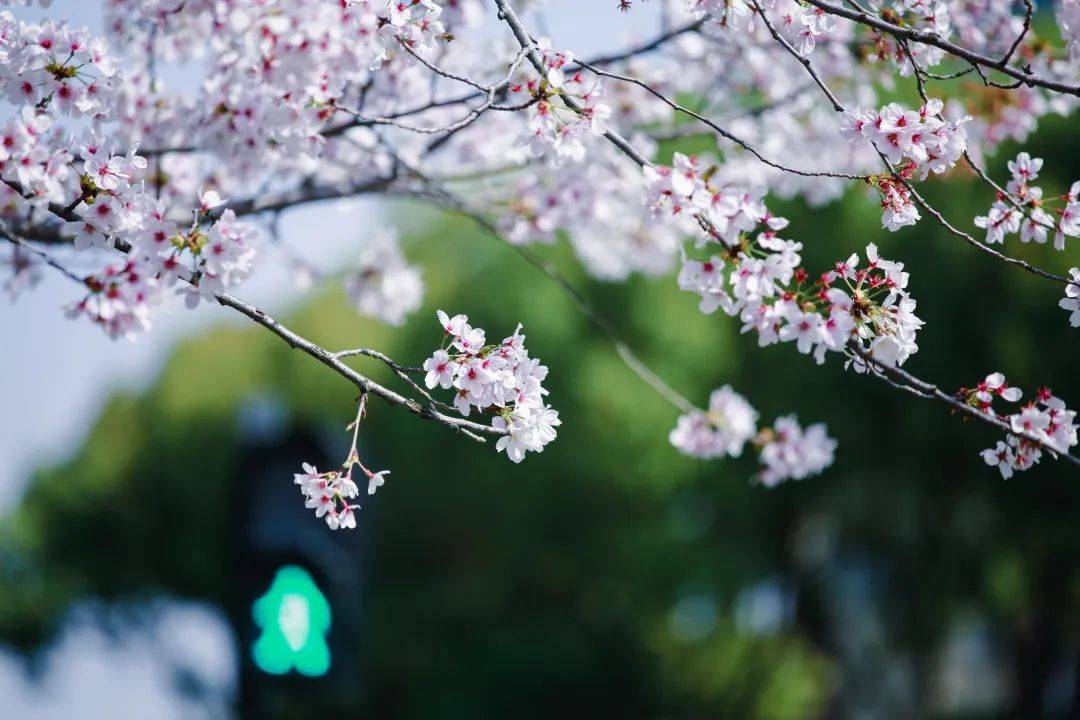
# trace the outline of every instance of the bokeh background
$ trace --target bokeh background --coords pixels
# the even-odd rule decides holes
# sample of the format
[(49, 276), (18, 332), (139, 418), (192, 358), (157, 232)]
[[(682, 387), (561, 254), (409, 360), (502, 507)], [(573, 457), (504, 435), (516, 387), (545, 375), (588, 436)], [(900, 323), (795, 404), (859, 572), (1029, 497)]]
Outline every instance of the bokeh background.
[[(693, 295), (678, 292), (671, 277), (611, 285), (588, 280), (565, 245), (541, 249), (659, 374), (700, 405), (713, 388), (728, 382), (746, 394), (767, 420), (794, 410), (804, 422), (824, 421), (840, 444), (835, 465), (821, 476), (769, 490), (753, 483), (754, 458), (702, 462), (680, 457), (666, 441), (677, 412), (631, 373), (557, 285), (468, 222), (405, 203), (363, 203), (301, 211), (285, 218), (285, 241), (334, 270), (379, 226), (397, 226), (428, 287), (423, 310), (399, 331), (357, 317), (336, 284), (299, 299), (283, 292), (281, 268), (254, 279), (254, 298), (303, 334), (330, 348), (368, 346), (417, 365), (441, 340), (434, 309), (462, 312), (499, 337), (524, 322), (530, 350), (549, 364), (551, 399), (564, 421), (557, 441), (516, 467), (494, 451), (375, 402), (361, 430), (361, 456), (393, 474), (359, 513), (356, 532), (333, 534), (305, 510), (291, 479), (302, 459), (330, 467), (348, 448), (355, 388), (259, 328), (219, 321), (226, 313), (204, 306), (193, 320), (166, 320), (165, 340), (148, 350), (88, 339), (80, 328), (50, 318), (67, 289), (51, 281), (1, 312), (4, 515), (0, 520), (0, 685), (8, 717), (327, 717), (444, 718), (579, 716), (791, 720), (818, 718), (1080, 718), (1080, 478), (1072, 467), (1048, 461), (1006, 483), (977, 457), (996, 433), (844, 369), (835, 359), (822, 367), (784, 347), (759, 348), (730, 318), (700, 315)], [(927, 220), (896, 234), (883, 232), (875, 202), (856, 189), (836, 205), (812, 210), (797, 202), (769, 204), (791, 220), (808, 268), (823, 268), (870, 242), (907, 264), (925, 325), (911, 370), (952, 390), (998, 369), (1029, 391), (1046, 383), (1073, 405), (1080, 403), (1076, 332), (1056, 304), (1061, 288), (983, 256)], [(318, 678), (264, 673), (251, 661), (252, 605), (286, 563), (304, 566), (331, 606), (330, 670)], [(1055, 195), (1080, 176), (1080, 123), (1047, 117), (1025, 149), (1048, 160), (1040, 184)], [(961, 175), (926, 184), (927, 197), (959, 224), (984, 211), (991, 200), (984, 187)], [(1046, 248), (1014, 245), (1013, 253), (1063, 273), (1069, 259)], [(357, 359), (354, 364), (387, 385), (396, 382), (380, 364)], [(997, 170), (1019, 148), (1007, 145), (990, 165)], [(73, 405), (71, 385), (96, 387)], [(129, 379), (131, 353), (140, 358), (141, 378)]]

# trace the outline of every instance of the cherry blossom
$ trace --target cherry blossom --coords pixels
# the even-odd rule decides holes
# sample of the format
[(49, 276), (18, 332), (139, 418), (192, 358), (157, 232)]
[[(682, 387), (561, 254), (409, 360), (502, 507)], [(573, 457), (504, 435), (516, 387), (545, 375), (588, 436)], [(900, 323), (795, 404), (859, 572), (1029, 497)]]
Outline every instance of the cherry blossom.
[(794, 415), (778, 418), (771, 430), (766, 432), (762, 438), (760, 460), (765, 467), (758, 478), (767, 488), (788, 480), (800, 480), (819, 474), (833, 463), (837, 442), (828, 436), (825, 425), (818, 423), (802, 429)]
[[(858, 254), (836, 264), (836, 270), (823, 273), (816, 285), (808, 283), (809, 275), (801, 266), (800, 243), (779, 238), (777, 233), (787, 227), (787, 220), (771, 215), (754, 193), (738, 189), (711, 187), (695, 159), (676, 155), (674, 168), (661, 167), (647, 172), (656, 211), (693, 215), (710, 230), (701, 244), (720, 244), (729, 258), (730, 268), (718, 254), (701, 260), (685, 257), (678, 279), (680, 288), (701, 295), (700, 309), (707, 314), (719, 309), (743, 320), (743, 332), (756, 331), (761, 346), (792, 341), (800, 354), (811, 354), (822, 364), (828, 351), (847, 352), (849, 343), (858, 342), (878, 361), (890, 367), (901, 364), (918, 349), (916, 335), (923, 321), (914, 314), (916, 303), (906, 290), (908, 276), (901, 263), (880, 258), (873, 243), (867, 247), (868, 266), (858, 269)], [(857, 370), (865, 369), (859, 361), (854, 363)], [(757, 230), (756, 236), (746, 232)]]
[(353, 431), (352, 442), (347, 458), (339, 469), (323, 472), (319, 472), (311, 463), (302, 463), (302, 473), (294, 474), (294, 481), (305, 497), (305, 507), (315, 511), (316, 518), (323, 518), (331, 530), (356, 528), (355, 512), (361, 505), (349, 501), (359, 496), (360, 491), (353, 477), (354, 469), (358, 468), (368, 481), (367, 495), (374, 495), (379, 487), (384, 486), (386, 476), (390, 474), (389, 470), (372, 472), (361, 462), (357, 448), (359, 427), (366, 414), (367, 393), (360, 396), (356, 418), (347, 428)]
[(1063, 37), (1067, 41), (1070, 58), (1074, 62), (1080, 62), (1080, 0), (1061, 0), (1057, 4), (1057, 21)]
[(1071, 268), (1069, 271), (1071, 282), (1066, 287), (1065, 297), (1059, 301), (1059, 306), (1063, 309), (1070, 313), (1069, 322), (1072, 327), (1080, 327), (1080, 268)]
[[(276, 241), (279, 215), (309, 203), (368, 195), (409, 198), (459, 212), (542, 268), (610, 338), (631, 369), (683, 413), (670, 440), (698, 458), (738, 454), (748, 442), (761, 453), (763, 484), (808, 477), (830, 463), (836, 445), (818, 424), (804, 429), (790, 416), (759, 430), (757, 413), (730, 386), (715, 391), (708, 411), (697, 411), (643, 363), (545, 256), (547, 244), (567, 243), (589, 276), (608, 283), (646, 274), (694, 295), (701, 311), (737, 325), (762, 346), (783, 345), (822, 364), (835, 352), (854, 371), (924, 396), (929, 385), (900, 369), (917, 350), (921, 320), (903, 262), (880, 257), (877, 237), (862, 239), (863, 255), (844, 247), (832, 267), (804, 268), (803, 251), (818, 235), (771, 212), (777, 199), (800, 198), (814, 208), (836, 201), (855, 186), (870, 190), (886, 232), (934, 221), (956, 241), (1066, 289), (1031, 298), (1056, 301), (1080, 327), (1080, 269), (1065, 277), (1010, 254), (1026, 243), (1063, 250), (1080, 232), (1080, 183), (1043, 190), (1039, 177), (1054, 177), (1042, 160), (1020, 150), (998, 183), (996, 150), (1006, 141), (1024, 142), (1047, 114), (1070, 114), (1080, 103), (1080, 4), (1063, 0), (1034, 34), (1023, 4), (981, 0), (869, 0), (862, 4), (776, 0), (686, 0), (666, 3), (667, 25), (605, 57), (585, 59), (532, 31), (533, 12), (514, 0), (348, 0), (244, 1), (104, 0), (104, 31), (98, 35), (55, 18), (29, 23), (16, 11), (0, 11), (0, 89), (10, 108), (0, 123), (0, 234), (12, 243), (3, 265), (7, 292), (25, 291), (49, 265), (74, 282), (67, 313), (100, 326), (112, 338), (134, 338), (152, 326), (156, 311), (182, 297), (187, 307), (220, 306), (242, 313), (384, 401), (478, 441), (487, 436), (515, 463), (554, 440), (561, 417), (547, 404), (546, 367), (527, 353), (520, 329), (498, 344), (462, 316), (438, 315), (445, 339), (417, 371), (368, 348), (354, 353), (385, 361), (411, 391), (390, 391), (234, 295), (261, 263), (283, 260), (300, 286), (332, 280), (282, 241), (264, 254), (261, 228)], [(1073, 418), (1058, 399), (1040, 396), (1015, 412), (999, 415), (994, 404), (1019, 401), (1019, 392), (996, 373), (955, 399), (951, 407), (1007, 433), (984, 457), (1008, 473), (1069, 450)], [(356, 311), (399, 327), (422, 305), (425, 276), (443, 271), (406, 258), (393, 232), (378, 232), (360, 251), (344, 282)], [(333, 527), (355, 526), (353, 471), (375, 492), (389, 473), (367, 471), (353, 452), (339, 471), (303, 473), (306, 502)], [(986, 188), (989, 209), (966, 224), (948, 219), (923, 197), (923, 183), (942, 183), (970, 167)], [(178, 70), (191, 77), (182, 89), (169, 84)], [(890, 245), (890, 258), (924, 250)], [(689, 134), (702, 154), (680, 153)], [(923, 99), (917, 108), (896, 100), (916, 93)], [(632, 12), (639, 4), (626, 0), (612, 6)], [(445, 405), (426, 392), (446, 391)]]
[(556, 157), (579, 161), (585, 157), (585, 144), (589, 137), (602, 134), (606, 127), (606, 121), (611, 115), (611, 108), (603, 102), (604, 92), (599, 79), (588, 79), (582, 69), (567, 76), (564, 70), (573, 65), (573, 53), (553, 49), (549, 38), (540, 38), (536, 44), (541, 55), (545, 74), (541, 79), (532, 78), (511, 85), (511, 91), (528, 102), (530, 115), (528, 140), (532, 152), (539, 156), (552, 149)]
[(496, 451), (503, 451), (515, 463), (521, 462), (527, 452), (539, 452), (557, 436), (555, 428), (562, 424), (558, 413), (544, 402), (548, 392), (542, 385), (549, 369), (538, 360), (529, 356), (520, 323), (512, 335), (498, 344), (487, 344), (485, 330), (470, 325), (466, 315), (451, 316), (439, 309), (437, 318), (444, 330), (444, 345), (423, 363), (427, 388), (454, 389), (453, 405), (460, 414), (467, 417), (473, 410), (492, 415), (491, 426), (502, 433), (496, 444)]
[(18, 245), (14, 245), (6, 257), (0, 258), (0, 267), (7, 267), (8, 273), (1, 286), (13, 301), (22, 293), (32, 289), (40, 282), (42, 275), (40, 264), (33, 255)]
[[(1030, 183), (1037, 178), (1044, 161), (1040, 158), (1033, 158), (1026, 152), (1020, 152), (1015, 159), (1007, 163), (1011, 176), (1004, 190), (999, 189), (996, 193), (996, 198), (987, 215), (974, 217), (975, 226), (986, 229), (986, 240), (987, 244), (1004, 243), (1006, 236), (1019, 233), (1021, 242), (1044, 244), (1052, 237), (1055, 250), (1065, 250), (1065, 237), (1080, 237), (1080, 181), (1074, 182), (1068, 193), (1058, 198), (1044, 198), (1043, 189)], [(1046, 208), (1052, 208), (1056, 202), (1062, 206), (1056, 210), (1056, 219)]]
[(695, 410), (680, 416), (668, 439), (684, 455), (705, 459), (727, 456), (738, 457), (748, 442), (758, 451), (763, 468), (759, 476), (760, 482), (767, 487), (773, 487), (788, 479), (800, 480), (819, 473), (832, 464), (837, 443), (829, 437), (824, 424), (817, 424), (803, 430), (793, 415), (779, 418), (772, 428), (757, 429), (759, 414), (743, 397), (726, 385), (711, 393), (708, 411)]
[(334, 471), (319, 473), (311, 464), (303, 463), (303, 473), (294, 474), (294, 481), (299, 487), (306, 498), (305, 507), (314, 510), (317, 518), (323, 518), (330, 529), (355, 528), (356, 524), (354, 510), (360, 506), (347, 502), (358, 495), (358, 490), (350, 475)]
[(1008, 386), (1002, 373), (993, 373), (974, 388), (961, 388), (957, 395), (958, 399), (999, 421), (1007, 431), (1005, 440), (996, 442), (995, 446), (982, 451), (981, 456), (987, 465), (997, 467), (1003, 478), (1008, 479), (1016, 472), (1029, 469), (1042, 459), (1044, 451), (1055, 457), (1057, 453), (1066, 453), (1078, 443), (1076, 412), (1068, 409), (1062, 400), (1054, 396), (1048, 388), (1038, 389), (1034, 398), (1014, 412), (1007, 414), (999, 413), (993, 402), (998, 398), (1011, 403), (1019, 402), (1023, 394), (1018, 388)]
[(363, 246), (358, 267), (346, 280), (346, 288), (351, 301), (358, 313), (377, 318), (390, 325), (397, 326), (404, 324), (407, 315), (419, 309), (423, 298), (424, 286), (419, 268), (409, 264), (406, 260), (395, 235), (391, 232), (379, 231)]
[(757, 431), (756, 423), (759, 415), (749, 403), (729, 386), (725, 385), (711, 393), (708, 412), (698, 411), (680, 416), (676, 427), (670, 434), (670, 442), (684, 454), (707, 459), (729, 455), (737, 458), (742, 452), (744, 445), (754, 437)]

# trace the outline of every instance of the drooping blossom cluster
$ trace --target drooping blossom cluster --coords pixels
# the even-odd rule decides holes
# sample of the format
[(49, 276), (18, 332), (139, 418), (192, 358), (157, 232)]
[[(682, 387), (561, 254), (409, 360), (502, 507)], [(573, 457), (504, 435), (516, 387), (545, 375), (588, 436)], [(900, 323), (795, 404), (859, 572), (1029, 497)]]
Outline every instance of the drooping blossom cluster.
[(763, 467), (758, 479), (769, 488), (788, 479), (799, 480), (819, 473), (833, 463), (836, 442), (828, 436), (825, 424), (816, 424), (803, 430), (794, 415), (778, 418), (772, 428), (757, 429), (759, 414), (743, 397), (726, 385), (711, 393), (708, 411), (697, 410), (681, 415), (669, 437), (671, 444), (685, 455), (705, 459), (727, 456), (738, 457), (748, 441), (757, 450)]
[(536, 42), (546, 74), (540, 79), (531, 74), (526, 80), (511, 85), (513, 95), (529, 103), (529, 144), (532, 152), (539, 156), (553, 150), (556, 158), (565, 158), (576, 161), (584, 160), (588, 138), (603, 134), (612, 109), (603, 102), (603, 89), (599, 78), (586, 76), (583, 69), (572, 70), (574, 57), (571, 52), (554, 50), (549, 38), (541, 38)]
[(1080, 327), (1080, 268), (1070, 268), (1069, 275), (1071, 282), (1066, 285), (1065, 297), (1058, 301), (1060, 307), (1070, 313), (1069, 322), (1072, 327)]
[[(924, 180), (930, 172), (941, 174), (955, 165), (967, 148), (967, 133), (964, 125), (972, 119), (967, 115), (951, 122), (942, 118), (944, 106), (940, 100), (932, 99), (917, 110), (910, 110), (896, 103), (890, 103), (877, 111), (861, 109), (845, 113), (840, 133), (849, 140), (867, 139), (894, 166), (906, 161), (899, 171), (905, 180), (914, 177)], [(914, 223), (920, 217), (908, 191), (901, 183), (890, 175), (876, 177), (875, 185), (882, 197), (883, 225), (891, 231)]]
[(436, 314), (445, 334), (443, 346), (424, 362), (425, 384), (430, 390), (437, 387), (455, 390), (453, 405), (465, 417), (473, 410), (493, 415), (491, 426), (507, 433), (497, 440), (496, 451), (505, 451), (508, 458), (517, 463), (523, 460), (527, 452), (539, 452), (556, 437), (556, 427), (561, 424), (558, 412), (544, 402), (548, 391), (542, 384), (548, 373), (548, 368), (537, 359), (529, 356), (519, 324), (513, 335), (496, 344), (488, 344), (485, 331), (470, 325), (466, 315), (449, 316), (441, 310)]
[(1022, 399), (1022, 392), (1018, 387), (1008, 385), (1003, 374), (998, 372), (989, 375), (974, 388), (962, 388), (956, 395), (961, 401), (1008, 424), (1012, 432), (1007, 435), (1004, 441), (998, 441), (994, 447), (982, 451), (981, 456), (988, 465), (997, 467), (1003, 478), (1008, 479), (1016, 472), (1029, 469), (1040, 461), (1044, 449), (1053, 454), (1057, 452), (1064, 453), (1077, 444), (1076, 412), (1068, 409), (1062, 400), (1054, 396), (1048, 388), (1039, 389), (1034, 400), (1023, 405), (1015, 412), (1004, 414), (997, 411), (993, 405), (997, 399), (1015, 404)]
[(306, 462), (302, 464), (303, 472), (294, 474), (294, 481), (305, 497), (305, 507), (314, 510), (317, 518), (324, 518), (331, 530), (356, 528), (355, 511), (361, 508), (358, 503), (349, 503), (361, 493), (353, 477), (354, 468), (359, 468), (368, 482), (367, 495), (374, 495), (379, 487), (383, 486), (390, 470), (372, 472), (360, 460), (357, 445), (359, 425), (365, 416), (366, 394), (361, 396), (356, 419), (347, 429), (353, 429), (352, 443), (348, 456), (339, 469), (319, 473), (315, 466)]
[(396, 235), (389, 231), (380, 230), (363, 246), (358, 267), (346, 280), (346, 288), (351, 301), (358, 312), (364, 315), (377, 318), (390, 325), (403, 326), (407, 315), (417, 310), (422, 302), (424, 287), (419, 268), (408, 263), (400, 247)]
[[(1066, 195), (1056, 198), (1044, 198), (1043, 189), (1030, 183), (1037, 178), (1044, 161), (1040, 158), (1032, 158), (1027, 152), (1022, 152), (1007, 164), (1011, 177), (1003, 193), (999, 191), (996, 198), (987, 215), (974, 217), (974, 225), (986, 230), (986, 240), (987, 244), (1004, 243), (1005, 236), (1019, 232), (1021, 242), (1045, 244), (1052, 234), (1055, 250), (1065, 250), (1065, 237), (1080, 237), (1080, 181), (1074, 182)], [(1052, 214), (1046, 210), (1056, 199), (1063, 205)]]
[(347, 529), (356, 527), (355, 511), (361, 506), (348, 502), (358, 495), (359, 491), (348, 470), (340, 471), (319, 472), (312, 464), (302, 463), (303, 472), (294, 475), (294, 480), (305, 497), (305, 507), (314, 509), (317, 518), (323, 518), (331, 529)]
[(156, 277), (153, 269), (145, 261), (129, 260), (109, 265), (99, 272), (86, 278), (85, 282), (89, 290), (84, 298), (68, 307), (68, 317), (84, 316), (103, 328), (110, 338), (124, 337), (131, 338), (150, 327), (151, 323), (150, 316), (153, 306), (160, 303), (163, 290)]

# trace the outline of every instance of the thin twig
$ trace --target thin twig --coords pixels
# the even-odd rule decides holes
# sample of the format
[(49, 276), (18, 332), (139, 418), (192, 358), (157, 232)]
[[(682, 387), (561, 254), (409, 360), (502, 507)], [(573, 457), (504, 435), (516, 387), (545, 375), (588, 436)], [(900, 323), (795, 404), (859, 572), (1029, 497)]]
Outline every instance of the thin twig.
[(376, 396), (391, 405), (402, 407), (422, 419), (434, 421), (474, 440), (484, 442), (482, 435), (504, 435), (505, 431), (463, 419), (449, 416), (422, 405), (414, 399), (405, 397), (366, 377), (347, 365), (334, 353), (301, 336), (279, 322), (264, 311), (224, 292), (215, 296), (221, 305), (234, 309), (277, 335), (291, 347), (302, 351), (329, 367), (364, 391)]
[(1000, 61), (1001, 65), (1007, 65), (1030, 30), (1034, 7), (1032, 0), (1023, 0), (1025, 7), (1025, 14), (1022, 31), (1016, 38)]
[(942, 403), (954, 411), (993, 426), (1009, 434), (1022, 437), (1040, 446), (1056, 457), (1060, 457), (1075, 465), (1080, 466), (1080, 458), (1049, 445), (1045, 440), (1032, 433), (1014, 431), (1010, 424), (995, 415), (984, 412), (959, 400), (954, 396), (944, 392), (938, 386), (923, 380), (900, 368), (881, 364), (854, 341), (848, 344), (848, 353), (875, 369), (874, 376), (905, 387), (920, 397)]
[(417, 373), (424, 372), (422, 368), (403, 367), (383, 353), (367, 348), (358, 348), (332, 353), (339, 359), (347, 357), (358, 356), (368, 357), (379, 360), (388, 366), (392, 372), (428, 401), (431, 406), (454, 412), (455, 408), (432, 397), (429, 392), (413, 380), (408, 373)]
[(85, 279), (80, 277), (71, 271), (45, 251), (35, 247), (21, 237), (4, 221), (0, 221), (0, 234), (10, 242), (24, 251), (36, 257), (42, 262), (52, 267), (63, 274), (69, 279), (85, 288), (86, 284)]
[(723, 137), (738, 145), (753, 155), (764, 164), (787, 173), (808, 177), (828, 177), (853, 180), (865, 180), (866, 176), (826, 171), (809, 171), (788, 167), (776, 162), (765, 156), (746, 141), (735, 135), (707, 117), (676, 102), (667, 97), (645, 82), (637, 78), (617, 74), (598, 69), (587, 64), (582, 64), (585, 68), (598, 75), (633, 84), (641, 87), (673, 109), (695, 119), (704, 124)]
[[(505, 435), (505, 431), (466, 420), (446, 415), (386, 388), (344, 364), (338, 356), (283, 325), (263, 310), (226, 293), (214, 295), (218, 303), (240, 312), (280, 337), (294, 349), (299, 349), (336, 371), (365, 392), (369, 392), (391, 405), (401, 406), (423, 419), (435, 421), (476, 441), (484, 442), (482, 435)], [(127, 254), (132, 248), (126, 243), (117, 242), (116, 249)], [(50, 263), (77, 281), (83, 282), (57, 264)], [(185, 273), (180, 277), (187, 282), (194, 283), (196, 279)], [(21, 244), (17, 238), (8, 235), (10, 241)]]
[(834, 110), (839, 113), (844, 111), (843, 107), (824, 81), (813, 67), (809, 58), (801, 54), (782, 36), (778, 32), (757, 0), (750, 0), (772, 36), (779, 43), (800, 63), (818, 86), (831, 102)]

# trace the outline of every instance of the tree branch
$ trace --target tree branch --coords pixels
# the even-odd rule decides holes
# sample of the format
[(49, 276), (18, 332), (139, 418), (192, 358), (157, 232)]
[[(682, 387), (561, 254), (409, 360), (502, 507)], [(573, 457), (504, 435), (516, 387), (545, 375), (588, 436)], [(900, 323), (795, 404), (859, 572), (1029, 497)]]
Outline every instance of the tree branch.
[(1011, 51), (1005, 58), (997, 59), (986, 56), (940, 38), (935, 34), (924, 30), (899, 26), (860, 10), (852, 10), (820, 0), (806, 0), (811, 4), (830, 14), (850, 20), (889, 34), (899, 40), (907, 40), (939, 48), (954, 56), (967, 61), (976, 66), (981, 66), (1001, 72), (1029, 86), (1038, 86), (1051, 90), (1080, 97), (1080, 86), (1043, 78), (1032, 73), (1015, 69), (1007, 64), (1012, 55)]

